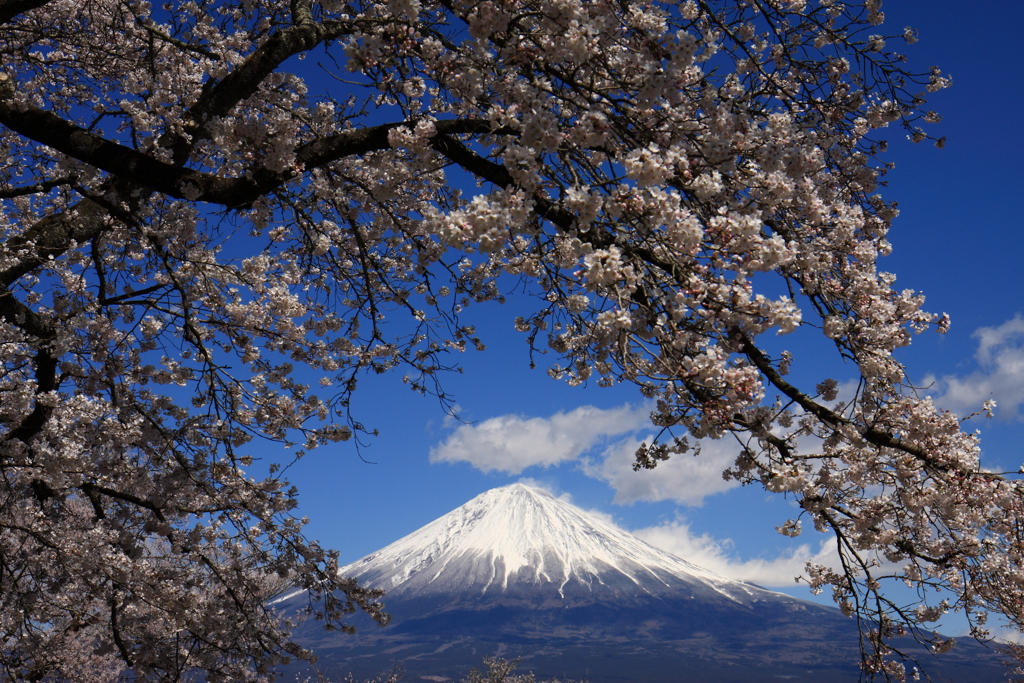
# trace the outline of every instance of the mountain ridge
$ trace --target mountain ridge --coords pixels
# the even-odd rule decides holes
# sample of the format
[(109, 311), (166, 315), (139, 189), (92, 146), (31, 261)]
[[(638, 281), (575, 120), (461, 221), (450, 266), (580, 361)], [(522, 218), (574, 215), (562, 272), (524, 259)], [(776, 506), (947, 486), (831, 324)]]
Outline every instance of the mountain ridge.
[(528, 585), (557, 584), (561, 597), (570, 582), (589, 589), (609, 583), (601, 577), (615, 575), (619, 584), (626, 578), (642, 591), (653, 595), (683, 584), (711, 590), (737, 602), (748, 601), (761, 592), (776, 594), (753, 584), (736, 581), (700, 567), (650, 545), (615, 526), (585, 512), (543, 490), (518, 483), (484, 492), (460, 507), (387, 546), (340, 569), (339, 573), (358, 577), (363, 585), (383, 589), (395, 597), (458, 592), (482, 584), (481, 593), (509, 591), (509, 582)]
[[(522, 668), (543, 677), (586, 678), (592, 683), (767, 683), (783, 677), (795, 683), (848, 683), (860, 679), (858, 625), (837, 610), (724, 577), (652, 546), (609, 523), (539, 489), (515, 484), (484, 492), (458, 508), (381, 549), (341, 568), (338, 573), (356, 578), (364, 586), (385, 589), (384, 603), (393, 623), (382, 629), (357, 615), (355, 636), (324, 632), (315, 621), (301, 624), (295, 638), (320, 656), (320, 664), (326, 671), (368, 678), (398, 663), (412, 680), (460, 680), (488, 653), (522, 658)], [(960, 683), (994, 683), (1003, 679), (1004, 668), (978, 645), (968, 643), (943, 656), (940, 679)], [(306, 603), (300, 591), (275, 601), (282, 613), (296, 612)]]

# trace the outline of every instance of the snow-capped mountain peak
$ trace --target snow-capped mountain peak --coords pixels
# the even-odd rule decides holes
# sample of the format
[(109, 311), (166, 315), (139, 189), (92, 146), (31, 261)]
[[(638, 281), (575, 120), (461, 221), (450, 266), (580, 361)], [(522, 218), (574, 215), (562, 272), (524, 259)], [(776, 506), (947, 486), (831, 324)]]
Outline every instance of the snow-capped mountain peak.
[[(369, 677), (399, 661), (411, 678), (457, 681), (485, 653), (521, 658), (542, 677), (587, 678), (597, 683), (707, 681), (766, 683), (784, 678), (823, 683), (857, 680), (858, 624), (835, 610), (719, 576), (650, 546), (602, 519), (536, 488), (517, 484), (486, 492), (400, 540), (339, 570), (366, 586), (385, 589), (384, 606), (394, 619), (382, 630), (363, 619), (355, 636), (324, 631), (314, 619), (300, 624), (297, 640), (323, 655), (320, 664), (340, 677), (346, 672)], [(1004, 671), (992, 655), (966, 646), (958, 661), (942, 678), (989, 683), (1000, 679)], [(301, 590), (276, 600), (273, 607), (291, 616), (310, 606)]]
[(747, 584), (732, 581), (651, 546), (619, 528), (540, 489), (518, 483), (484, 492), (464, 505), (386, 547), (339, 570), (344, 575), (356, 576), (364, 586), (382, 588), (389, 596), (418, 597), (441, 594), (520, 594), (526, 591), (556, 592), (559, 597), (628, 592), (655, 595), (671, 589), (716, 596), (737, 602), (747, 602), (769, 592)]

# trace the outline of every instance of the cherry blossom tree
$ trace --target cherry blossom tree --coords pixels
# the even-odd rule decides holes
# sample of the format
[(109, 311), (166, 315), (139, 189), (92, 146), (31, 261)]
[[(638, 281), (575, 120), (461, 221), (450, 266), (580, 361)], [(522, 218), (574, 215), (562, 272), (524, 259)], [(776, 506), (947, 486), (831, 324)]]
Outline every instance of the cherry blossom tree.
[[(842, 567), (808, 566), (807, 581), (861, 620), (866, 672), (903, 677), (896, 636), (907, 633), (947, 650), (927, 626), (951, 608), (967, 613), (981, 638), (988, 612), (1024, 627), (1023, 498), (1016, 480), (981, 469), (976, 437), (915, 392), (892, 353), (920, 331), (949, 324), (875, 268), (896, 208), (875, 193), (886, 168), (880, 128), (901, 128), (916, 141), (928, 139), (926, 97), (950, 83), (938, 70), (914, 70), (896, 51), (917, 35), (885, 28), (879, 0), (200, 0), (0, 0), (0, 192), (3, 239), (0, 249), (0, 664), (12, 679), (112, 680), (129, 669), (137, 680), (175, 680), (199, 670), (211, 681), (258, 680), (286, 657), (308, 657), (266, 603), (286, 584), (309, 589), (312, 610), (332, 629), (357, 608), (384, 619), (375, 595), (336, 575), (336, 556), (303, 537), (293, 492), (275, 466), (256, 479), (252, 454), (269, 440), (302, 451), (359, 435), (348, 401), (362, 376), (396, 370), (414, 390), (446, 397), (437, 381), (455, 352), (480, 344), (469, 321), (476, 304), (500, 298), (507, 284), (525, 282), (540, 294), (535, 314), (514, 321), (533, 349), (555, 354), (549, 373), (572, 384), (632, 382), (657, 405), (652, 420), (666, 431), (637, 454), (637, 467), (649, 468), (700, 438), (736, 438), (738, 458), (726, 475), (794, 498), (802, 514), (779, 529), (796, 535), (804, 521), (835, 536)], [(786, 379), (791, 357), (774, 338), (801, 327), (819, 329), (824, 343), (860, 372), (855, 394), (839, 402), (834, 379), (799, 388)], [(886, 589), (893, 582), (943, 590), (947, 601), (906, 603)]]
[[(484, 663), (487, 668), (486, 674), (477, 669), (472, 669), (467, 677), (463, 679), (462, 683), (538, 683), (533, 673), (521, 674), (514, 674), (519, 664), (519, 659), (510, 661), (497, 657), (489, 656), (484, 658)], [(563, 683), (557, 679), (539, 682), (542, 683)], [(574, 683), (573, 681), (565, 681), (564, 683)]]

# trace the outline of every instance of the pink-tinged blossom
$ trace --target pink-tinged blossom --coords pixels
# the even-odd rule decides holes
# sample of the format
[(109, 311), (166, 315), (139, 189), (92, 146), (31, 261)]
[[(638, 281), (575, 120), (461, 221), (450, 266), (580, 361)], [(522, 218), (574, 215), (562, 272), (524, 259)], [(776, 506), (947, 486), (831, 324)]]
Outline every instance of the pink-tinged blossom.
[[(384, 620), (374, 594), (336, 575), (336, 555), (303, 537), (294, 494), (276, 464), (262, 481), (247, 476), (256, 444), (274, 443), (297, 452), (352, 439), (366, 429), (348, 413), (350, 394), (363, 378), (399, 369), (413, 391), (434, 392), (452, 353), (485, 346), (468, 321), (476, 304), (503, 299), (505, 282), (526, 278), (541, 292), (534, 311), (514, 321), (529, 343), (553, 354), (549, 374), (570, 384), (634, 382), (651, 402), (662, 439), (637, 451), (637, 467), (648, 468), (686, 448), (685, 438), (737, 436), (744, 444), (725, 476), (792, 497), (801, 514), (777, 527), (790, 536), (805, 527), (835, 534), (846, 571), (809, 565), (805, 579), (813, 591), (831, 590), (842, 610), (865, 617), (865, 670), (901, 677), (904, 665), (886, 659), (889, 639), (907, 631), (942, 652), (953, 645), (922, 628), (940, 607), (895, 610), (876, 562), (922, 595), (938, 587), (954, 597), (940, 608), (967, 612), (980, 636), (989, 610), (1024, 628), (1024, 491), (980, 466), (977, 436), (913, 391), (894, 353), (926, 328), (948, 329), (949, 319), (924, 311), (924, 299), (875, 267), (897, 211), (876, 193), (885, 170), (871, 131), (892, 125), (921, 140), (937, 117), (922, 98), (952, 83), (938, 70), (916, 73), (886, 49), (879, 1), (717, 0), (658, 3), (600, 0), (317, 2), (170, 2), (156, 15), (148, 2), (54, 0), (5, 18), (0, 98), (3, 242), (0, 246), (0, 363), (0, 663), (17, 678), (168, 680), (199, 671), (214, 681), (254, 681), (287, 656), (309, 658), (266, 605), (287, 584), (310, 590), (312, 615), (335, 629), (356, 608)], [(785, 380), (794, 356), (764, 351), (761, 339), (805, 326), (860, 372), (858, 388), (845, 397), (833, 379), (798, 387)], [(308, 87), (290, 59), (323, 52), (366, 89), (329, 78), (333, 91)]]

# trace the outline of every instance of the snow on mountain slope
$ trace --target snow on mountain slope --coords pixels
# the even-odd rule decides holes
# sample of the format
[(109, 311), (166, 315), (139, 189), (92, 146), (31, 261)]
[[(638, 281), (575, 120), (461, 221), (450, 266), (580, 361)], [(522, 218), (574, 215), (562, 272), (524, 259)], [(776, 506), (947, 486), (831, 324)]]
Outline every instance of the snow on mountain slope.
[(653, 547), (622, 530), (542, 490), (518, 483), (483, 493), (462, 506), (388, 546), (339, 570), (341, 574), (357, 577), (363, 585), (384, 589), (390, 599), (466, 594), (491, 595), (555, 590), (561, 598), (590, 592), (608, 595), (629, 593), (653, 595), (680, 591), (704, 598), (744, 604), (784, 596), (728, 579)]
[[(523, 659), (525, 667), (542, 677), (586, 678), (596, 683), (704, 683), (771, 683), (783, 678), (808, 683), (845, 683), (859, 679), (857, 622), (832, 609), (728, 579), (652, 547), (620, 529), (541, 490), (518, 484), (488, 491), (402, 539), (339, 570), (366, 586), (385, 589), (385, 609), (394, 618), (383, 630), (354, 614), (355, 635), (323, 630), (321, 622), (306, 620), (296, 628), (295, 640), (322, 656), (318, 664), (326, 675), (370, 677), (398, 662), (409, 680), (461, 680), (485, 653)], [(967, 642), (944, 656), (935, 679), (975, 683), (995, 683), (1004, 677), (997, 656)], [(274, 607), (289, 616), (300, 615), (309, 602), (301, 590), (274, 600)]]

